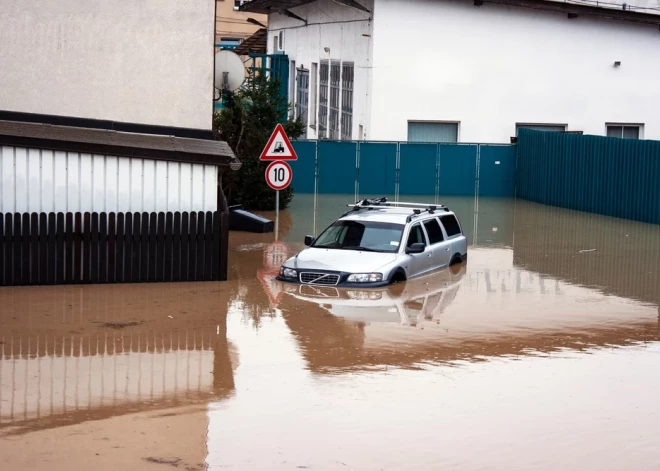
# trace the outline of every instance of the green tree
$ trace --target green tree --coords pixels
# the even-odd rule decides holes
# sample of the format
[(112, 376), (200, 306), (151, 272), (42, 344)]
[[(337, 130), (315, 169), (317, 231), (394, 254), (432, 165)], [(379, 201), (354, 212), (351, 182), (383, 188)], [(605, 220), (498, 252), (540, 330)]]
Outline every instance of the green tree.
[[(234, 93), (227, 93), (224, 109), (214, 115), (214, 129), (216, 138), (227, 142), (242, 163), (240, 171), (227, 171), (223, 176), (223, 187), (229, 204), (242, 204), (246, 210), (275, 210), (275, 192), (265, 182), (264, 174), (268, 163), (259, 161), (260, 155), (276, 125), (281, 122), (289, 138), (296, 139), (304, 134), (306, 124), (299, 118), (286, 121), (289, 105), (286, 98), (281, 92), (279, 79), (269, 78), (264, 73), (258, 73), (246, 81), (245, 86)], [(280, 192), (280, 208), (285, 209), (289, 204), (293, 196), (293, 186)]]

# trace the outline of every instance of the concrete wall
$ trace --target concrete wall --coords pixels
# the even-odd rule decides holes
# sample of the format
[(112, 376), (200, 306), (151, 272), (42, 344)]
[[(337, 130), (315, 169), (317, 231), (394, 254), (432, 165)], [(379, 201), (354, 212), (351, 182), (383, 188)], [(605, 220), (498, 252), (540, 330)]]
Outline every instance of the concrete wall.
[[(660, 37), (657, 27), (580, 17), (569, 21), (566, 15), (488, 4), (476, 8), (471, 2), (444, 0), (377, 0), (374, 19), (373, 86), (370, 139), (406, 140), (408, 120), (459, 121), (459, 140), (463, 142), (507, 142), (515, 133), (516, 122), (566, 124), (569, 130), (579, 130), (590, 134), (605, 135), (607, 122), (644, 123), (642, 137), (660, 140), (660, 88), (657, 84), (660, 76)], [(613, 61), (621, 61), (621, 67), (613, 68)]]
[(106, 119), (129, 122), (207, 129), (212, 129), (214, 10), (214, 0), (43, 0), (38, 2), (21, 0), (0, 0), (0, 68), (0, 109), (5, 110)]
[[(320, 60), (338, 60), (355, 63), (353, 115), (353, 139), (358, 139), (359, 127), (363, 126), (363, 135), (368, 137), (370, 127), (369, 100), (369, 88), (371, 80), (371, 55), (373, 26), (368, 13), (340, 5), (330, 0), (321, 0), (310, 4), (290, 10), (307, 21), (307, 27), (301, 21), (278, 14), (269, 15), (268, 52), (274, 53), (274, 37), (284, 30), (284, 51), (297, 67), (303, 66), (312, 72), (311, 64), (316, 62), (320, 73)], [(314, 139), (318, 137), (316, 130), (308, 127), (307, 138)], [(373, 11), (373, 0), (358, 0), (362, 4)], [(318, 92), (320, 78), (317, 74), (316, 100), (317, 110), (319, 101)], [(324, 48), (329, 48), (329, 53), (325, 52)], [(314, 82), (310, 77), (310, 86)], [(310, 106), (312, 101), (310, 88)], [(290, 80), (296, 80), (294, 75)]]
[(131, 158), (2, 146), (0, 150), (0, 213), (23, 212), (119, 212), (215, 211), (217, 207), (217, 167), (210, 165), (170, 162)]

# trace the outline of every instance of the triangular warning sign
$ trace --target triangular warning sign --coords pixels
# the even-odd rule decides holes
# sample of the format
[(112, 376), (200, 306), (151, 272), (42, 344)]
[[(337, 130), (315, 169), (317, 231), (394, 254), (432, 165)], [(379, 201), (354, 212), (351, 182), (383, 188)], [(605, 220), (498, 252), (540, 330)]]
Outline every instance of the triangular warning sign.
[(277, 125), (263, 151), (260, 157), (260, 161), (292, 161), (297, 160), (297, 156), (290, 141), (281, 124), (277, 124)]

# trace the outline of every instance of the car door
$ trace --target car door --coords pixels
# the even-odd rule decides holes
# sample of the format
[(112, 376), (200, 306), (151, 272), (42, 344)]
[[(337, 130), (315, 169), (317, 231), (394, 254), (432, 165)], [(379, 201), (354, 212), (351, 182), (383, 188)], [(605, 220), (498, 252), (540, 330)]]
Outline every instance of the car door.
[(408, 279), (422, 274), (426, 272), (430, 269), (432, 253), (428, 247), (428, 242), (426, 235), (422, 227), (421, 223), (417, 222), (411, 226), (409, 230), (405, 247), (408, 248), (414, 243), (424, 243), (427, 247), (425, 251), (421, 253), (413, 254), (408, 255), (410, 258), (406, 268)]
[(442, 229), (437, 218), (433, 217), (425, 220), (423, 224), (429, 239), (429, 250), (432, 251), (429, 270), (438, 270), (448, 265), (451, 257), (451, 242), (445, 240)]

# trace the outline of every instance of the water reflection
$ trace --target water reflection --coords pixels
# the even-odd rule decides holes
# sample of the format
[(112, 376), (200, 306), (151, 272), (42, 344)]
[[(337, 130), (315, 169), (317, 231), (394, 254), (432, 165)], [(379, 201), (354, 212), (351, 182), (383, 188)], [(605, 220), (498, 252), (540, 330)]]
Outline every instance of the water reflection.
[(230, 397), (234, 393), (233, 371), (237, 354), (226, 338), (226, 309), (217, 310), (228, 302), (221, 288), (202, 284), (155, 285), (19, 288), (0, 290), (0, 303), (3, 307), (0, 317), (0, 434), (21, 434), (33, 430), (67, 425), (140, 411), (167, 408)]

